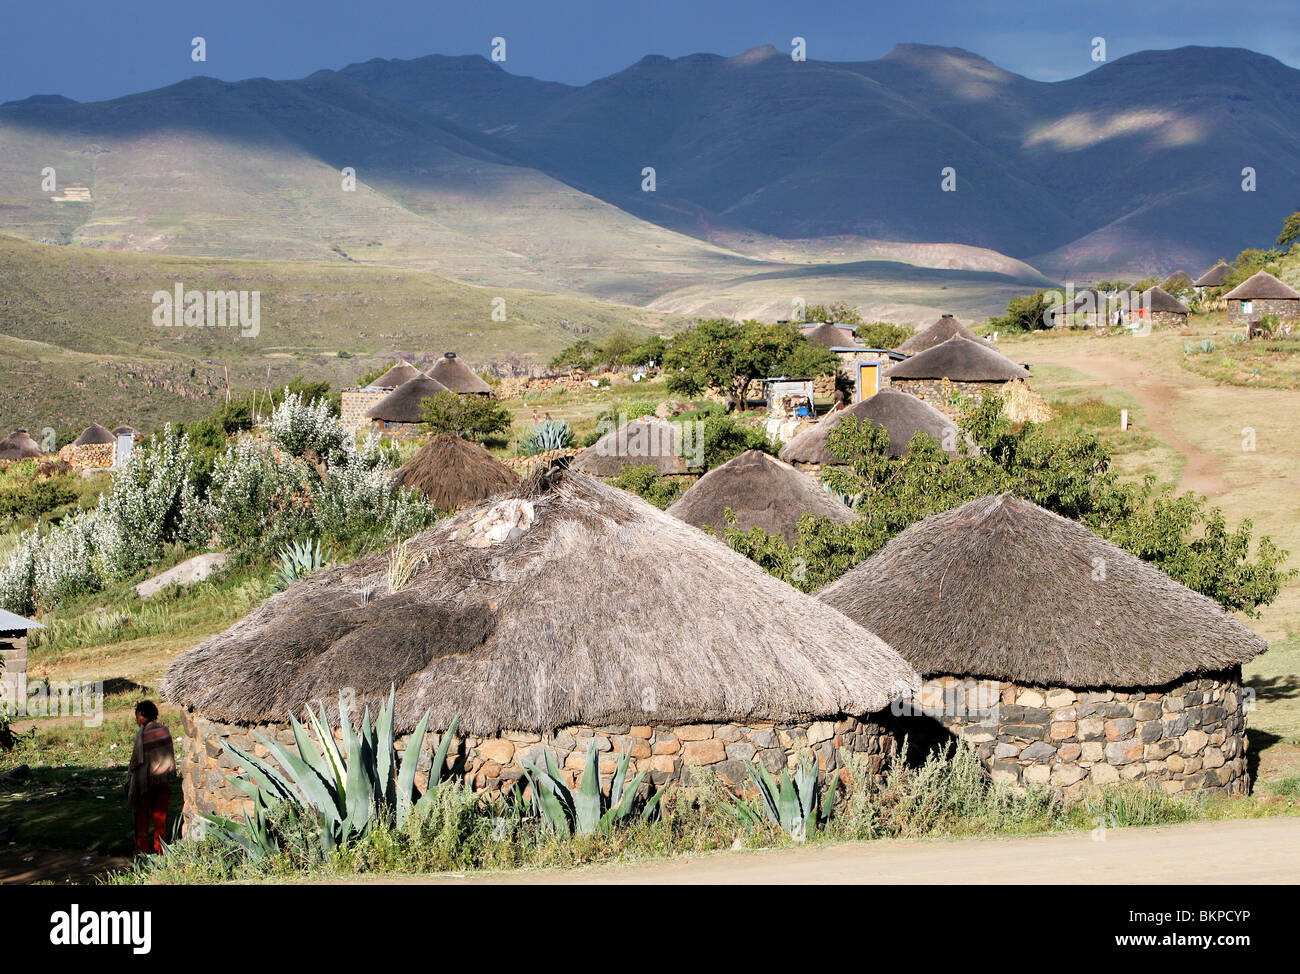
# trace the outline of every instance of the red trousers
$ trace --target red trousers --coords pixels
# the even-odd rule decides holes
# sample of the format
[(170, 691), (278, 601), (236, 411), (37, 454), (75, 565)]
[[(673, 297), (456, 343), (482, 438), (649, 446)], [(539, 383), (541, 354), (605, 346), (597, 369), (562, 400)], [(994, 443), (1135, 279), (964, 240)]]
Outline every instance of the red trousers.
[[(148, 789), (135, 806), (136, 849), (138, 853), (162, 853), (164, 838), (166, 834), (166, 821), (169, 807), (171, 787), (169, 781)], [(152, 842), (150, 838), (151, 825), (153, 833)]]

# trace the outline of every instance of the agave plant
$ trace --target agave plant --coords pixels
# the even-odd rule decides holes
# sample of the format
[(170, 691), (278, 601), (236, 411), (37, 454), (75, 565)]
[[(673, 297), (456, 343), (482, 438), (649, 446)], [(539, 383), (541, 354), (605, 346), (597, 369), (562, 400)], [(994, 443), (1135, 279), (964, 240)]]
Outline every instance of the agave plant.
[(533, 426), (530, 432), (519, 444), (520, 451), (526, 456), (533, 456), (554, 450), (564, 449), (573, 445), (574, 439), (573, 432), (568, 422), (563, 420), (546, 420)]
[(295, 540), (280, 549), (280, 559), (273, 573), (270, 585), (273, 591), (282, 591), (300, 579), (325, 567), (331, 556), (327, 550), (323, 550), (320, 540), (308, 538), (303, 540)]
[(373, 726), (367, 706), (359, 732), (353, 730), (350, 709), (342, 692), (339, 698), (339, 725), (342, 732), (342, 747), (335, 740), (323, 703), (318, 712), (306, 708), (315, 740), (291, 714), (289, 718), (297, 752), (259, 733), (254, 735), (276, 761), (256, 757), (223, 739), (222, 747), (248, 771), (228, 780), (251, 798), (254, 807), (241, 823), (210, 814), (204, 817), (218, 828), (218, 834), (244, 849), (253, 859), (263, 858), (279, 850), (279, 841), (271, 824), (272, 813), (288, 802), (290, 813), (318, 821), (321, 847), (326, 853), (348, 840), (364, 835), (381, 815), (392, 815), (401, 829), (414, 811), (423, 812), (448, 776), (445, 760), (459, 719), (453, 719), (434, 754), (428, 787), (418, 801), (413, 801), (415, 772), (430, 717), (428, 710), (416, 726), (399, 760), (394, 747), (393, 720), (396, 689), (392, 689)]
[[(532, 788), (531, 802), (547, 826), (561, 835), (588, 835), (598, 831), (606, 834), (632, 814), (637, 803), (637, 791), (647, 772), (641, 771), (629, 783), (627, 776), (631, 752), (624, 752), (619, 756), (611, 781), (608, 799), (601, 792), (596, 740), (592, 738), (588, 748), (582, 779), (577, 789), (571, 789), (550, 752), (546, 752), (545, 771), (525, 759), (520, 762)], [(645, 802), (639, 815), (644, 822), (654, 815), (663, 792), (659, 790)]]
[(810, 827), (823, 826), (829, 821), (839, 779), (831, 775), (829, 787), (824, 790), (819, 806), (817, 801), (818, 773), (816, 764), (810, 757), (801, 762), (793, 777), (783, 769), (778, 781), (761, 764), (749, 766), (749, 772), (758, 789), (758, 800), (751, 802), (733, 796), (731, 810), (736, 819), (747, 828), (751, 828), (766, 819), (786, 831), (797, 841), (804, 841)]

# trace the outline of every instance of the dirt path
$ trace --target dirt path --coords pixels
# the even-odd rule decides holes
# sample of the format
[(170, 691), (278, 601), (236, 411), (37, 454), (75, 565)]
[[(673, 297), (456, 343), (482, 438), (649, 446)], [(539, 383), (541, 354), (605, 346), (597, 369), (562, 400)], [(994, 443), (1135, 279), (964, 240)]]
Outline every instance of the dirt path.
[(1292, 884), (1300, 882), (1300, 817), (1199, 823), (1159, 828), (1107, 830), (1100, 842), (1087, 833), (1009, 839), (897, 840), (753, 853), (727, 853), (634, 866), (601, 866), (582, 869), (400, 879), (398, 883), (583, 884), (891, 884), (1055, 883), (1092, 884)]
[(1068, 367), (1130, 393), (1143, 407), (1141, 422), (1158, 437), (1187, 459), (1179, 486), (1181, 491), (1192, 491), (1214, 497), (1224, 492), (1225, 486), (1220, 476), (1221, 460), (1180, 435), (1169, 418), (1186, 409), (1188, 396), (1195, 395), (1201, 385), (1212, 389), (1214, 384), (1189, 372), (1183, 373), (1176, 384), (1156, 367), (1136, 358), (1127, 358), (1113, 352), (1078, 346), (1055, 347), (1045, 343), (1033, 349), (1038, 361)]

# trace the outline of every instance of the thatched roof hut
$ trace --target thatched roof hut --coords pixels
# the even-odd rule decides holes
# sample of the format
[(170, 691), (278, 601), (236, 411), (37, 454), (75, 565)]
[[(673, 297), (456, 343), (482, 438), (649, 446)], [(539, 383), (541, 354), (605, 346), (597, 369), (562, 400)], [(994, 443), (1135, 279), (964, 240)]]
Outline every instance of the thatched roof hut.
[(36, 441), (31, 437), (26, 429), (17, 429), (0, 441), (0, 460), (13, 460), (39, 458), (45, 455)]
[(987, 496), (914, 524), (862, 564), (818, 593), (819, 598), (882, 636), (924, 674), (947, 674), (1014, 681), (1021, 684), (1088, 688), (1159, 686), (1186, 674), (1214, 671), (1243, 663), (1266, 650), (1264, 641), (1213, 601), (1181, 585), (1150, 564), (1076, 523), (1010, 494)]
[(450, 391), (442, 383), (426, 375), (417, 373), (416, 377), (404, 383), (373, 406), (366, 414), (367, 418), (392, 423), (418, 423), (422, 421), (421, 404), (424, 399), (431, 398), (440, 393)]
[(377, 378), (367, 384), (368, 388), (385, 389), (395, 389), (417, 377), (422, 374), (419, 370), (409, 363), (400, 361)]
[(933, 406), (910, 394), (885, 388), (873, 396), (848, 408), (827, 414), (819, 422), (795, 436), (780, 452), (780, 458), (788, 462), (829, 465), (842, 464), (843, 460), (831, 453), (827, 447), (828, 436), (832, 429), (846, 418), (851, 417), (885, 427), (890, 436), (889, 456), (906, 455), (911, 438), (918, 432), (925, 432), (936, 438), (950, 452), (954, 452), (963, 440), (954, 422)]
[(919, 332), (915, 333), (900, 345), (896, 350), (911, 355), (916, 354), (943, 343), (954, 337), (960, 337), (988, 345), (985, 341), (963, 325), (952, 314), (943, 314), (937, 321)]
[(851, 509), (831, 495), (812, 478), (762, 451), (750, 449), (706, 474), (667, 509), (667, 513), (699, 528), (711, 527), (718, 538), (724, 537), (727, 526), (725, 511), (730, 508), (736, 515), (736, 528), (745, 532), (757, 527), (792, 544), (798, 539), (798, 523), (804, 513), (827, 518), (838, 524), (850, 523), (855, 516)]
[(273, 597), (242, 621), (176, 659), (161, 686), (165, 697), (210, 719), (243, 724), (283, 720), (309, 702), (351, 686), (362, 704), (374, 704), (397, 685), (396, 731), (403, 734), (431, 707), (433, 729), (444, 729), (458, 714), (462, 733), (489, 736), (505, 730), (544, 734), (565, 726), (760, 720), (787, 721), (838, 714), (870, 714), (917, 685), (914, 671), (885, 643), (832, 609), (767, 574), (753, 562), (634, 496), (574, 472), (554, 470), (534, 477), (513, 496), (474, 507), (413, 538), (407, 549), (421, 561), (408, 583), (389, 592), (387, 552), (313, 574)]
[(396, 484), (418, 488), (441, 510), (459, 510), (518, 486), (519, 478), (511, 469), (496, 459), (481, 445), (467, 441), (451, 433), (444, 433), (435, 437), (423, 446), (392, 475)]
[(455, 352), (448, 352), (430, 368), (425, 373), (455, 392), (462, 394), (474, 394), (491, 395), (493, 391), (490, 385), (478, 376), (458, 358)]
[(1192, 283), (1194, 287), (1221, 287), (1232, 269), (1224, 261), (1219, 260), (1215, 265), (1207, 270)]
[(831, 323), (823, 323), (813, 327), (801, 330), (804, 336), (811, 341), (829, 348), (857, 348), (862, 347), (852, 333)]
[(1165, 313), (1185, 316), (1190, 314), (1190, 309), (1178, 299), (1171, 295), (1159, 286), (1154, 286), (1143, 294), (1137, 307), (1147, 308), (1153, 313)]
[(134, 437), (141, 435), (136, 429), (128, 425), (122, 425), (113, 429), (111, 433), (115, 436), (128, 435)]
[(1261, 270), (1229, 292), (1224, 297), (1229, 300), (1300, 300), (1300, 294), (1275, 276), (1265, 271)]
[(73, 445), (77, 446), (111, 444), (115, 444), (115, 438), (109, 430), (97, 423), (92, 423), (74, 440)]
[(1029, 371), (981, 341), (974, 341), (958, 336), (917, 354), (891, 367), (885, 374), (890, 379), (944, 379), (971, 382), (1001, 382), (1029, 378)]
[(677, 424), (653, 417), (643, 417), (629, 422), (600, 438), (596, 443), (577, 454), (570, 465), (573, 469), (591, 476), (611, 478), (616, 477), (628, 466), (651, 465), (661, 475), (689, 473), (681, 439), (681, 432)]

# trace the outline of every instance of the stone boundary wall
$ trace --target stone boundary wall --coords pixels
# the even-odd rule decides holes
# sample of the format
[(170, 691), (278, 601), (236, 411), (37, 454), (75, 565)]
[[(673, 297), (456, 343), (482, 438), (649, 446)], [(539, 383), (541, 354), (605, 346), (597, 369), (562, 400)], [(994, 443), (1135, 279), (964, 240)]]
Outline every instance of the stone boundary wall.
[[(631, 752), (630, 772), (649, 771), (648, 779), (657, 788), (682, 780), (687, 766), (710, 767), (737, 792), (749, 786), (748, 764), (760, 763), (775, 774), (796, 764), (798, 751), (809, 747), (824, 775), (843, 772), (840, 750), (862, 754), (872, 775), (881, 775), (898, 744), (891, 731), (870, 719), (842, 716), (837, 719), (798, 724), (764, 722), (591, 727), (583, 725), (569, 726), (549, 735), (513, 731), (488, 739), (471, 736), (455, 738), (447, 764), (476, 790), (493, 796), (515, 787), (523, 778), (521, 757), (543, 768), (547, 750), (573, 786), (584, 767), (590, 739), (596, 738), (601, 775), (611, 775), (619, 753)], [(181, 713), (186, 740), (179, 768), (182, 779), (186, 831), (203, 812), (241, 820), (249, 800), (225, 778), (238, 772), (237, 765), (219, 744), (223, 739), (258, 757), (268, 756), (268, 750), (252, 736), (255, 731), (295, 749), (288, 724), (234, 725), (213, 721), (187, 710)], [(420, 791), (426, 787), (438, 735), (428, 734), (425, 739), (415, 781)], [(407, 736), (401, 737), (395, 746), (404, 751)]]
[(365, 414), (389, 394), (392, 390), (382, 390), (366, 391), (353, 389), (341, 392), (340, 422), (345, 429), (353, 431), (363, 430), (371, 426), (371, 422)]
[(57, 458), (66, 463), (75, 470), (96, 469), (109, 469), (113, 466), (116, 448), (114, 443), (107, 444), (88, 444), (80, 445), (68, 444), (59, 450)]
[[(1161, 687), (1118, 691), (1026, 686), (1010, 682), (946, 676), (926, 678), (917, 703), (954, 734), (973, 745), (995, 781), (1017, 786), (1049, 785), (1071, 798), (1088, 785), (1101, 786), (1138, 779), (1171, 795), (1193, 790), (1248, 794), (1246, 721), (1240, 667), (1229, 670), (1189, 677)], [(966, 713), (954, 713), (954, 701), (963, 701)]]

